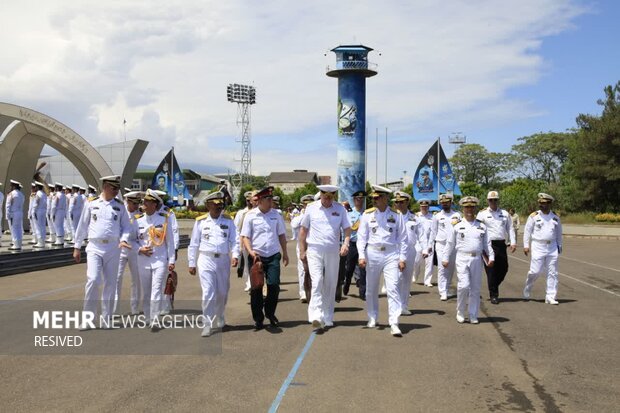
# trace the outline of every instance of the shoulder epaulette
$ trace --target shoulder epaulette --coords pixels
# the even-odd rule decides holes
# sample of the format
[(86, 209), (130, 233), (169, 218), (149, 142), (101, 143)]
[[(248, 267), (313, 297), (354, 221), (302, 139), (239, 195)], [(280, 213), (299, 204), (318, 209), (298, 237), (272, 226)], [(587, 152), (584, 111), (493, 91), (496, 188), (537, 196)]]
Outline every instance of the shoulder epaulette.
[(164, 212), (159, 212), (159, 215), (164, 217), (168, 217), (169, 215), (168, 213)]
[(530, 217), (533, 217), (537, 215), (538, 213), (538, 211), (534, 211), (536, 212), (532, 212), (530, 215)]
[(367, 213), (371, 213), (375, 211), (376, 209), (376, 207), (372, 207), (372, 208), (367, 209), (363, 212), (366, 214)]
[(483, 221), (477, 218), (474, 220), (480, 223), (483, 223)]
[(119, 199), (115, 197), (115, 198), (112, 199), (118, 203), (122, 203)]
[(458, 218), (456, 218), (452, 219), (452, 222), (451, 222), (453, 226), (454, 226), (461, 222), (462, 221)]
[(226, 219), (232, 220), (232, 218), (228, 213), (224, 213), (223, 215), (222, 213), (222, 217)]
[(389, 207), (389, 210), (394, 213), (398, 213), (398, 211), (391, 207)]
[(136, 214), (133, 216), (137, 219), (141, 218), (144, 214), (142, 213), (138, 213), (140, 214)]
[(162, 208), (163, 210), (167, 212), (168, 211), (171, 209), (167, 206), (165, 204)]
[(208, 213), (197, 217), (196, 220), (197, 221), (203, 220), (204, 219), (208, 217), (209, 215)]
[(98, 199), (100, 197), (96, 196), (94, 197), (88, 197), (88, 201), (91, 202)]

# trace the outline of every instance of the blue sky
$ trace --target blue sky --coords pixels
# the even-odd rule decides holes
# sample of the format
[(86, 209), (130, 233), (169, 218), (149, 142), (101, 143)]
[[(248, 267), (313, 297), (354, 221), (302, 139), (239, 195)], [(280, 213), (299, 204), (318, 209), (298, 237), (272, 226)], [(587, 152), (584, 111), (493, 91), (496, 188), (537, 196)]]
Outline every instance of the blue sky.
[[(379, 74), (367, 82), (367, 122), (370, 134), (368, 177), (374, 181), (375, 128), (389, 131), (388, 180), (399, 178), (405, 169), (411, 174), (422, 155), (438, 135), (447, 141), (450, 132), (463, 131), (469, 142), (483, 144), (491, 151), (508, 151), (518, 137), (549, 130), (560, 131), (573, 127), (578, 113), (600, 113), (596, 100), (603, 97), (603, 87), (620, 81), (620, 60), (617, 49), (619, 6), (614, 1), (545, 0), (493, 1), (343, 1), (336, 3), (325, 0), (303, 3), (282, 0), (251, 3), (240, 1), (114, 1), (106, 2), (58, 0), (39, 2), (31, 0), (3, 5), (0, 33), (4, 56), (0, 63), (0, 100), (39, 110), (67, 124), (95, 145), (123, 140), (123, 118), (127, 119), (127, 138), (143, 138), (151, 141), (141, 163), (155, 166), (172, 145), (181, 165), (203, 171), (238, 167), (240, 152), (235, 106), (225, 101), (227, 83), (251, 83), (257, 88), (257, 103), (252, 110), (252, 171), (257, 174), (306, 168), (324, 175), (336, 174), (336, 80), (325, 76), (325, 67), (335, 61), (333, 54), (324, 52), (342, 43), (362, 43), (376, 49), (369, 58), (379, 64)], [(380, 143), (380, 181), (383, 175), (384, 143)], [(453, 148), (443, 146), (450, 155)]]

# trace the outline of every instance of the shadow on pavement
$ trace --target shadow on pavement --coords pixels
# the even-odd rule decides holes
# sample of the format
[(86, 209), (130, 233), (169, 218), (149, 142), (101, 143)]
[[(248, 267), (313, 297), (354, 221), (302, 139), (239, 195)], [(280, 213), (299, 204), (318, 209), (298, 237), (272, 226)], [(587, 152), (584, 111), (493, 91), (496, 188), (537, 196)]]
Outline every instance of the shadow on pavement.
[(414, 309), (410, 311), (412, 311), (412, 315), (421, 314), (432, 314), (445, 315), (445, 311), (441, 310), (429, 309)]

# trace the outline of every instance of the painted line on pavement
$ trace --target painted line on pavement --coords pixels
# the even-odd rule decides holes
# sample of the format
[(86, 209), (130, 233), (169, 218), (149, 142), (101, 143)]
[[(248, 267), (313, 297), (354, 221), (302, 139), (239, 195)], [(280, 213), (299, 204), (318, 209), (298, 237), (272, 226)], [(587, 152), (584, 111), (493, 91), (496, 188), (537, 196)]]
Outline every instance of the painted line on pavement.
[(310, 336), (295, 363), (281, 387), (269, 410), (269, 413), (275, 413), (278, 409), (281, 402), (288, 388), (291, 384), (304, 358), (311, 346), (316, 336), (316, 332), (313, 331)]
[[(620, 297), (620, 294), (614, 292), (597, 286), (576, 278), (560, 272), (557, 273), (560, 275), (566, 277), (575, 281), (591, 287), (608, 293), (618, 297)], [(509, 256), (510, 258), (515, 259), (524, 263), (529, 264), (530, 262), (526, 260), (512, 256)]]
[(0, 304), (5, 304), (20, 301), (32, 299), (42, 296), (56, 293), (75, 288), (79, 286), (83, 286), (86, 284), (82, 283), (75, 284), (60, 288), (41, 292), (26, 296), (13, 299), (5, 300), (0, 300)]
[(560, 258), (572, 261), (581, 263), (598, 267), (609, 270), (617, 272), (620, 272), (620, 270), (618, 269), (613, 268), (604, 266), (597, 264), (579, 260), (566, 257), (560, 256)]

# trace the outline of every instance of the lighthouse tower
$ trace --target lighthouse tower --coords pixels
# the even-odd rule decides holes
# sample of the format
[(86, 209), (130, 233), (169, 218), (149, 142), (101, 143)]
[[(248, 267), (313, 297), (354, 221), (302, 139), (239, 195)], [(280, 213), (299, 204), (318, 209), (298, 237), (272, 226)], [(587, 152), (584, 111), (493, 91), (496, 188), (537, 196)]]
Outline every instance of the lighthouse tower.
[(374, 49), (361, 45), (343, 45), (330, 50), (336, 54), (336, 68), (327, 67), (327, 76), (338, 78), (338, 135), (337, 170), (340, 202), (347, 201), (352, 202), (352, 193), (365, 190), (365, 166), (366, 94), (366, 78), (377, 75), (376, 64), (367, 62), (368, 53)]

